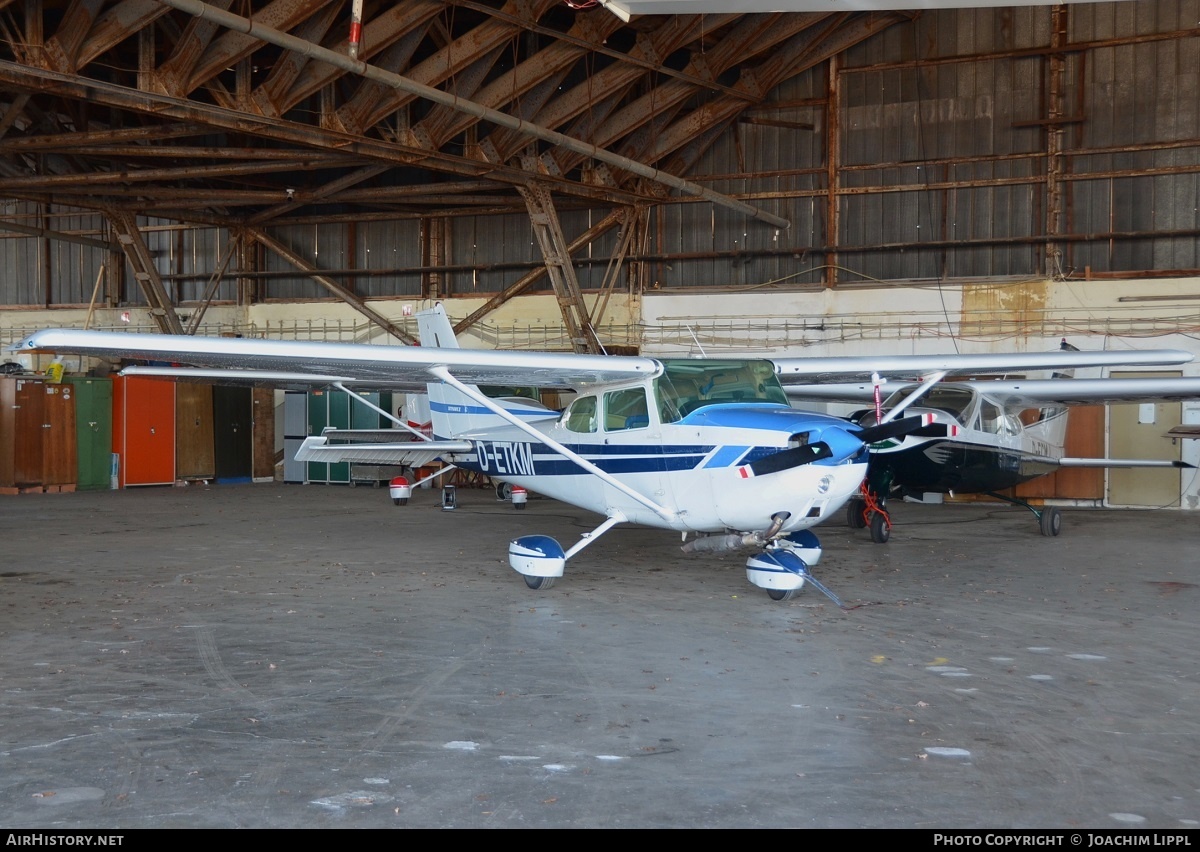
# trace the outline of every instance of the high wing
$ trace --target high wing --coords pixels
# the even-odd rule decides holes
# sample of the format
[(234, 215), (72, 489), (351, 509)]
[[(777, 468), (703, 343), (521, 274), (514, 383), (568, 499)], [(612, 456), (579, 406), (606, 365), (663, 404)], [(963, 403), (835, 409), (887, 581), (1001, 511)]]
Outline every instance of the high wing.
[[(35, 332), (12, 348), (16, 351), (46, 351), (118, 359), (160, 361), (231, 371), (249, 371), (243, 380), (249, 383), (267, 381), (274, 374), (283, 382), (296, 382), (299, 375), (311, 376), (314, 384), (342, 382), (375, 388), (423, 390), (428, 382), (437, 380), (430, 371), (443, 366), (463, 382), (486, 385), (517, 385), (567, 389), (579, 386), (654, 375), (662, 366), (654, 359), (631, 356), (611, 356), (334, 343), (101, 332), (66, 329), (48, 329)], [(173, 372), (170, 368), (157, 368), (156, 375), (185, 375), (184, 371)], [(225, 372), (219, 380), (237, 380), (240, 374)]]
[(993, 354), (886, 356), (861, 356), (773, 359), (782, 383), (790, 396), (793, 385), (837, 383), (871, 378), (874, 374), (884, 378), (909, 380), (939, 372), (959, 376), (1016, 373), (1075, 368), (1126, 366), (1176, 365), (1190, 362), (1194, 356), (1181, 350), (1079, 351), (1075, 350), (1055, 350), (1044, 352)]
[[(443, 368), (463, 382), (487, 385), (519, 385), (563, 389), (655, 375), (663, 368), (659, 361), (646, 357), (593, 355), (230, 338), (221, 338), (49, 329), (36, 332), (12, 348), (17, 351), (47, 351), (119, 359), (156, 361), (236, 372), (210, 373), (212, 380), (264, 383), (277, 376), (280, 383), (300, 384), (300, 376), (310, 376), (312, 384), (355, 383), (362, 387), (419, 390), (436, 377), (435, 370)], [(1058, 350), (1042, 353), (1013, 353), (993, 355), (866, 356), (831, 358), (780, 358), (771, 360), (783, 386), (852, 380), (877, 376), (907, 379), (941, 371), (958, 375), (1109, 366), (1173, 365), (1189, 362), (1193, 356), (1181, 350), (1162, 350), (1087, 352)], [(156, 375), (186, 375), (169, 367), (158, 367)]]
[[(983, 379), (970, 382), (945, 384), (973, 387), (1007, 410), (1051, 404), (1070, 405), (1180, 401), (1200, 398), (1200, 378), (1164, 378), (1149, 377), (1112, 379), (1057, 379), (1012, 381)], [(869, 383), (838, 383), (789, 386), (784, 388), (790, 398), (811, 401), (867, 403), (874, 399), (874, 385)], [(880, 388), (884, 397), (911, 383), (887, 383)]]

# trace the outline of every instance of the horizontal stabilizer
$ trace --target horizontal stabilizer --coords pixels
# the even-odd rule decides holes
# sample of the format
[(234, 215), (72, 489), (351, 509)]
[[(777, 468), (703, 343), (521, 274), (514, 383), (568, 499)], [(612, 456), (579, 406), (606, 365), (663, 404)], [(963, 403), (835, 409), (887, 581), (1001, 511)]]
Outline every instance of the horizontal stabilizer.
[(1074, 458), (1064, 457), (1058, 463), (1064, 467), (1109, 468), (1157, 468), (1193, 469), (1195, 466), (1187, 462), (1165, 459), (1119, 459), (1097, 458)]
[(341, 429), (334, 427), (326, 427), (321, 434), (328, 439), (330, 444), (367, 443), (393, 443), (420, 440), (413, 433), (398, 429)]
[(473, 451), (473, 444), (468, 441), (399, 441), (387, 443), (330, 443), (330, 435), (307, 437), (294, 457), (299, 462), (309, 462), (379, 464), (399, 465), (411, 467), (421, 467), (433, 461), (458, 453), (465, 453)]

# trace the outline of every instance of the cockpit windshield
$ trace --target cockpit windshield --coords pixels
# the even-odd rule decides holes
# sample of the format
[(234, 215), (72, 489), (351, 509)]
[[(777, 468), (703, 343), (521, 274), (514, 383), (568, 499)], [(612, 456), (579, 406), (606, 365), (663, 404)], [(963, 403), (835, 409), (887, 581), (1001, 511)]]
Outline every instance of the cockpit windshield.
[(767, 402), (787, 405), (788, 401), (772, 364), (767, 361), (717, 361), (704, 359), (664, 360), (664, 374), (655, 380), (655, 395), (661, 423), (675, 422), (700, 407), (713, 404), (736, 402)]
[[(959, 388), (936, 386), (914, 404), (919, 408), (943, 410), (960, 422), (965, 424), (969, 408), (975, 396), (971, 391)], [(902, 389), (891, 395), (883, 405), (890, 410), (909, 397), (920, 386), (914, 385)]]

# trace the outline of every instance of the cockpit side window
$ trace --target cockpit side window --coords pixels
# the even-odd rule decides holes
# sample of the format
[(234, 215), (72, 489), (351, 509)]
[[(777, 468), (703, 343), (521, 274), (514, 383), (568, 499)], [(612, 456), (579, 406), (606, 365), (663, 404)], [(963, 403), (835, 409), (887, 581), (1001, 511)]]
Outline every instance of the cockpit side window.
[(573, 401), (563, 415), (563, 422), (566, 429), (572, 432), (581, 433), (593, 433), (597, 431), (597, 398), (592, 396), (580, 397)]
[(1004, 432), (1003, 412), (998, 406), (987, 400), (982, 400), (980, 405), (979, 416), (979, 427), (981, 431), (999, 434)]
[(639, 387), (605, 393), (605, 431), (615, 431), (638, 428), (645, 428), (650, 424), (645, 390)]

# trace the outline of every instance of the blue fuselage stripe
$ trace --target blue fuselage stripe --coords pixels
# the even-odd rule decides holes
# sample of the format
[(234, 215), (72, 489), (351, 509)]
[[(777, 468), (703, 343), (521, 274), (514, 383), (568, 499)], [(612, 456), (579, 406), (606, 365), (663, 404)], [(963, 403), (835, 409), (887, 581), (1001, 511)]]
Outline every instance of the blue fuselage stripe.
[(723, 446), (718, 449), (704, 465), (704, 467), (709, 468), (727, 467), (735, 464), (752, 448), (745, 446)]
[[(446, 403), (430, 400), (430, 410), (445, 414), (464, 415), (483, 415), (498, 416), (494, 411), (481, 405), (468, 405), (456, 403)], [(509, 413), (518, 416), (552, 416), (556, 413), (543, 408), (524, 408), (508, 405), (501, 407)]]
[[(691, 445), (664, 446), (660, 445), (620, 446), (607, 446), (591, 444), (564, 445), (605, 472), (615, 474), (642, 473), (656, 473), (731, 466), (736, 463), (745, 463), (780, 451), (780, 447), (766, 447)], [(545, 445), (514, 441), (475, 441), (474, 458), (459, 455), (454, 463), (465, 469), (498, 476), (559, 475), (578, 475), (583, 472), (578, 464), (555, 452)]]

